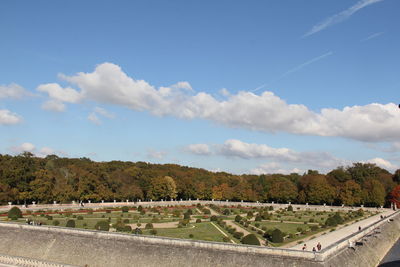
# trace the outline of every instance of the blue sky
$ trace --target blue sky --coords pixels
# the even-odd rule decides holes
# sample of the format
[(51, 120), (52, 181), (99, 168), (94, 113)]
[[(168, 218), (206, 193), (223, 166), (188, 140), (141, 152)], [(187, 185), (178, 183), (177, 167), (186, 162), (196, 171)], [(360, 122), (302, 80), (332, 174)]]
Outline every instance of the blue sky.
[(400, 167), (400, 112), (398, 108), (400, 83), (399, 73), (400, 21), (398, 14), (400, 2), (393, 0), (277, 1), (0, 1), (0, 154), (17, 154), (25, 150), (43, 156), (53, 153), (70, 157), (89, 157), (96, 161), (121, 160), (172, 163), (237, 173), (303, 172), (309, 168), (325, 172), (337, 166), (359, 161), (375, 163), (391, 171)]

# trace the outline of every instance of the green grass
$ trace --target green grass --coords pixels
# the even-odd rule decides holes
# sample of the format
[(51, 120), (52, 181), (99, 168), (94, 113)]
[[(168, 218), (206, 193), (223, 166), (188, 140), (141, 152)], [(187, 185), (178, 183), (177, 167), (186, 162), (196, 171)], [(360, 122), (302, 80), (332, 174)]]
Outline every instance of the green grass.
[[(304, 230), (309, 229), (309, 226), (302, 223), (285, 223), (273, 222), (263, 221), (258, 223), (260, 223), (260, 225), (258, 228), (264, 227), (263, 226), (267, 227), (268, 231), (270, 229), (274, 229), (276, 228), (288, 234), (292, 233), (294, 234), (298, 232), (296, 228), (300, 227)], [(252, 225), (254, 225), (254, 222), (252, 222)]]
[[(217, 230), (210, 222), (201, 223), (193, 224), (186, 228), (164, 228), (166, 229), (157, 228), (157, 236), (162, 236), (166, 237), (177, 238), (190, 239), (188, 235), (193, 234), (194, 237), (191, 239), (210, 241), (223, 242), (223, 237), (222, 233)], [(144, 230), (142, 234), (150, 234), (150, 230)], [(194, 228), (191, 226), (194, 225)]]

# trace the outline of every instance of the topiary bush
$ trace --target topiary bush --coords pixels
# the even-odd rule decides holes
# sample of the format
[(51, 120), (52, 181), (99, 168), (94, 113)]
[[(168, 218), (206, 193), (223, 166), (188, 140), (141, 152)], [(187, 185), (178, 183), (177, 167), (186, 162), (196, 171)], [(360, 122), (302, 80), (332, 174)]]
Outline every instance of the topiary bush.
[(198, 218), (197, 220), (196, 218), (196, 223), (201, 223), (202, 222), (200, 218)]
[(124, 213), (129, 212), (129, 208), (127, 206), (123, 206), (121, 209), (123, 213), (124, 211)]
[(271, 241), (275, 243), (282, 243), (284, 238), (283, 239), (284, 235), (281, 230), (277, 229), (276, 229), (272, 231), (271, 237)]
[(217, 221), (217, 216), (216, 215), (212, 215), (210, 219), (210, 221)]
[(77, 215), (77, 220), (83, 220), (84, 219), (83, 216), (79, 215), (78, 217)]
[(22, 214), (21, 210), (17, 207), (12, 207), (8, 212), (8, 218), (12, 219), (13, 220), (18, 220), (16, 219), (21, 218), (23, 217)]
[(287, 209), (287, 211), (293, 211), (293, 208), (290, 204)]
[(105, 231), (109, 231), (109, 223), (106, 221), (98, 221), (94, 227), (97, 230)]
[(66, 227), (75, 228), (76, 224), (75, 226), (75, 220), (68, 220), (66, 224)]
[(148, 223), (145, 225), (145, 229), (153, 229), (153, 224), (152, 223)]
[(254, 245), (258, 245), (259, 247), (260, 243), (257, 237), (253, 234), (249, 234), (245, 236), (244, 236), (241, 241), (242, 244)]
[(243, 218), (239, 215), (236, 215), (235, 218), (235, 222), (240, 222), (242, 219)]

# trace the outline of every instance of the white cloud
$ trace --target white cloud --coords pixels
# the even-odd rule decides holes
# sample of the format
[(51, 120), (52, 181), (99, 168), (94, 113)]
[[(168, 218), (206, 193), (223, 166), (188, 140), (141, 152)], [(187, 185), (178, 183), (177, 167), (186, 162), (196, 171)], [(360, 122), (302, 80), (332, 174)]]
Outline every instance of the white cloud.
[(51, 92), (50, 97), (77, 102), (81, 99), (86, 99), (100, 103), (113, 104), (127, 107), (137, 111), (147, 111), (158, 116), (168, 115), (188, 119), (207, 119), (231, 127), (243, 128), (265, 132), (287, 132), (292, 134), (326, 136), (338, 136), (357, 140), (373, 142), (384, 141), (397, 141), (400, 137), (400, 113), (395, 103), (381, 104), (376, 103), (363, 106), (346, 107), (342, 109), (325, 108), (319, 112), (315, 112), (300, 104), (289, 104), (271, 92), (266, 91), (259, 95), (249, 92), (242, 91), (227, 97), (224, 101), (219, 101), (209, 94), (204, 92), (193, 93), (179, 88), (165, 87), (155, 88), (145, 81), (141, 80), (135, 80), (124, 73), (119, 66), (111, 63), (104, 63), (97, 66), (93, 73), (79, 73), (74, 76), (61, 76), (66, 80), (80, 88), (79, 92), (71, 88), (65, 96), (61, 97), (66, 89), (54, 85), (43, 87), (45, 91)]
[(58, 112), (62, 112), (65, 111), (65, 104), (60, 101), (56, 100), (49, 100), (42, 104), (42, 109), (52, 111)]
[(55, 83), (49, 83), (47, 84), (38, 85), (37, 89), (38, 91), (47, 93), (50, 99), (49, 101), (45, 102), (42, 106), (43, 109), (52, 111), (61, 112), (65, 110), (64, 102), (71, 103), (78, 103), (82, 99), (82, 95), (74, 89), (69, 87), (63, 89), (59, 84)]
[(39, 149), (33, 144), (28, 142), (26, 142), (17, 146), (13, 146), (7, 149), (11, 152), (11, 153), (16, 155), (25, 152), (29, 152), (33, 154), (38, 157), (46, 157), (46, 156), (55, 154), (62, 155), (66, 155), (68, 154), (62, 151), (56, 151), (53, 149), (49, 147), (43, 147)]
[(171, 86), (172, 88), (179, 89), (183, 89), (187, 90), (192, 91), (193, 89), (189, 82), (185, 81), (180, 81), (182, 82), (179, 82)]
[(209, 146), (206, 144), (191, 144), (186, 147), (185, 150), (191, 153), (199, 155), (207, 155), (211, 154), (211, 152)]
[(96, 114), (96, 113), (93, 112), (88, 115), (88, 120), (97, 125), (100, 125), (102, 122), (101, 121)]
[(21, 122), (22, 122), (22, 118), (16, 114), (11, 112), (11, 111), (3, 109), (0, 109), (0, 125), (10, 125), (17, 124)]
[(265, 174), (272, 174), (276, 173), (283, 174), (287, 174), (296, 173), (300, 174), (305, 172), (306, 171), (297, 168), (287, 169), (281, 167), (281, 165), (275, 162), (267, 162), (269, 163), (262, 164), (256, 168), (252, 169), (250, 172), (250, 173), (258, 175)]
[(115, 117), (114, 114), (113, 114), (109, 112), (105, 109), (100, 107), (96, 107), (94, 108), (94, 112), (95, 112), (107, 118), (110, 118), (111, 119)]
[(384, 0), (361, 0), (356, 3), (356, 4), (345, 10), (328, 18), (323, 21), (312, 27), (310, 31), (303, 35), (303, 37), (306, 37), (316, 33), (325, 29), (331, 26), (344, 21), (351, 17), (353, 14), (362, 9), (370, 5), (383, 1)]
[(227, 157), (234, 157), (244, 159), (268, 159), (275, 162), (277, 161), (283, 163), (294, 163), (297, 165), (305, 165), (309, 168), (316, 168), (326, 170), (342, 165), (346, 165), (351, 162), (337, 158), (330, 154), (325, 152), (318, 152), (314, 151), (302, 152), (295, 151), (287, 148), (274, 148), (264, 144), (254, 144), (248, 143), (235, 139), (225, 140), (224, 144), (216, 144), (212, 146), (215, 149), (211, 150), (209, 145), (203, 144), (196, 144), (187, 146), (186, 152), (187, 151), (194, 154), (203, 155), (221, 155)]
[(157, 159), (162, 159), (168, 154), (164, 151), (159, 151), (150, 150), (147, 152), (147, 156), (148, 158)]
[(30, 93), (26, 91), (23, 87), (17, 84), (13, 83), (12, 83), (8, 85), (0, 85), (0, 99), (5, 98), (11, 98), (18, 99), (28, 95), (30, 95)]
[(374, 158), (367, 161), (369, 163), (373, 163), (380, 167), (385, 169), (389, 171), (394, 171), (400, 168), (396, 165), (391, 163), (390, 161), (380, 158), (376, 157), (378, 158)]
[(34, 152), (36, 148), (32, 143), (27, 142), (25, 143), (20, 144), (22, 145), (16, 146), (9, 148), (10, 151), (15, 154), (19, 154), (23, 152), (29, 152), (33, 153)]

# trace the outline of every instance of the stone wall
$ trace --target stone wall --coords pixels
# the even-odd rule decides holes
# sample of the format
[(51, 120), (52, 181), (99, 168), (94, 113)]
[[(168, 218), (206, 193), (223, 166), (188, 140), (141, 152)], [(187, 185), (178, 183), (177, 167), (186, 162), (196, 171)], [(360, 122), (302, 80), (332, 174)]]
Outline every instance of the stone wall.
[[(269, 266), (273, 267), (300, 266), (314, 267), (343, 266), (376, 266), (381, 259), (400, 235), (400, 217), (398, 212), (371, 226), (316, 253), (287, 249), (272, 248), (238, 245), (226, 243), (206, 242), (156, 237), (142, 236), (47, 226), (35, 226), (7, 223), (0, 223), (0, 254), (35, 259), (50, 262), (56, 262), (79, 266), (170, 266), (249, 266)], [(348, 239), (354, 242), (358, 240), (363, 242), (363, 246), (348, 247)]]

